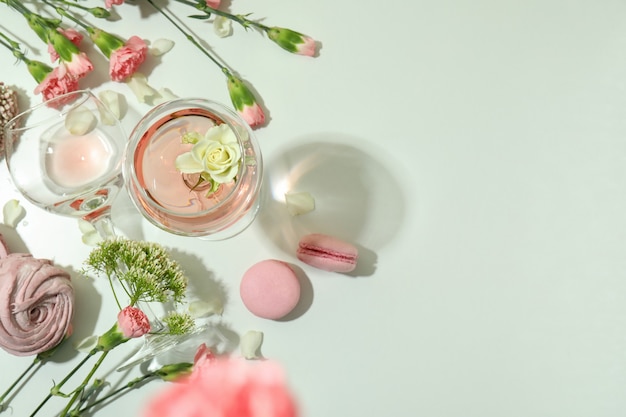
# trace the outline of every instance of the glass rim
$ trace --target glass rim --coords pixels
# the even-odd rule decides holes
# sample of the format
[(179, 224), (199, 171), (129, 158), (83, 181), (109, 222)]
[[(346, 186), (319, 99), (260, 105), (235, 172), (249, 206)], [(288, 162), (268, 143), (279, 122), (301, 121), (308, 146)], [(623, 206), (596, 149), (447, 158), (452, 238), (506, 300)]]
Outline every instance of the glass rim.
[[(54, 109), (54, 106), (50, 106), (51, 103), (60, 102), (70, 96), (86, 96), (79, 104), (82, 104), (90, 98), (94, 98), (98, 104), (102, 103), (94, 93), (89, 89), (81, 89), (59, 95), (30, 107), (16, 115), (7, 122), (4, 127), (4, 131), (5, 133), (9, 131), (19, 132), (24, 131), (48, 122), (52, 117), (39, 121), (32, 125), (20, 127), (21, 126), (15, 126), (19, 120), (23, 119), (26, 116), (42, 108)], [(59, 110), (59, 115), (64, 115), (70, 110)], [(77, 102), (72, 101), (70, 104), (74, 105)]]

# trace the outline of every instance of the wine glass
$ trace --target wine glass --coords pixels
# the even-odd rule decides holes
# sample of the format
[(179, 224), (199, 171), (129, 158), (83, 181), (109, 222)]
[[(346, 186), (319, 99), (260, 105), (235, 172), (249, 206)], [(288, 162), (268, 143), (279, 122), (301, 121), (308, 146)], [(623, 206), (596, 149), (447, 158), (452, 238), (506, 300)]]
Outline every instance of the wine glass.
[(114, 234), (111, 222), (111, 204), (123, 185), (121, 173), (123, 157), (127, 139), (119, 121), (109, 109), (89, 90), (81, 90), (61, 95), (33, 107), (16, 116), (5, 125), (5, 158), (12, 181), (23, 196), (33, 204), (52, 213), (84, 219), (92, 224), (103, 238), (109, 238)]
[[(160, 104), (148, 112), (131, 131), (123, 171), (127, 192), (140, 213), (152, 224), (170, 233), (215, 241), (230, 238), (245, 230), (254, 220), (260, 206), (260, 191), (262, 184), (263, 163), (260, 147), (252, 130), (240, 116), (231, 109), (220, 103), (202, 98), (181, 98)], [(178, 156), (189, 151), (193, 146), (183, 139), (185, 135), (194, 133), (203, 136), (208, 130), (221, 125), (227, 126), (233, 133), (240, 151), (239, 168), (233, 181), (219, 184), (216, 190), (209, 192), (211, 188), (207, 182), (199, 182), (200, 174), (181, 173), (175, 163)]]

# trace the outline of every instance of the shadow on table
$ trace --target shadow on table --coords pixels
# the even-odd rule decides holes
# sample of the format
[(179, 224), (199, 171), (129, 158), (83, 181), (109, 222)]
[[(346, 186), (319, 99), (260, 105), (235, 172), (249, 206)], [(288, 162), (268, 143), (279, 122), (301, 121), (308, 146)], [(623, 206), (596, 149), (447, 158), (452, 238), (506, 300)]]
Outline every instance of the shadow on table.
[[(359, 148), (359, 139), (339, 134), (322, 133), (294, 140), (297, 144), (264, 161), (265, 171), (262, 206), (256, 221), (273, 243), (286, 253), (294, 256), (300, 238), (305, 234), (314, 233), (329, 234), (356, 245), (359, 250), (359, 262), (356, 270), (349, 276), (370, 276), (375, 272), (377, 259), (376, 251), (392, 240), (403, 224), (406, 204), (404, 192), (391, 170), (385, 164), (394, 162), (386, 154), (384, 150)], [(289, 192), (309, 192), (315, 200), (315, 209), (311, 212), (293, 217), (288, 213), (284, 195)]]
[(215, 274), (211, 271), (207, 269), (203, 261), (199, 256), (173, 248), (169, 248), (172, 258), (180, 264), (184, 266), (185, 275), (189, 278), (188, 285), (188, 301), (198, 300), (213, 306), (224, 308), (228, 302), (228, 298), (226, 289), (223, 283), (215, 278)]

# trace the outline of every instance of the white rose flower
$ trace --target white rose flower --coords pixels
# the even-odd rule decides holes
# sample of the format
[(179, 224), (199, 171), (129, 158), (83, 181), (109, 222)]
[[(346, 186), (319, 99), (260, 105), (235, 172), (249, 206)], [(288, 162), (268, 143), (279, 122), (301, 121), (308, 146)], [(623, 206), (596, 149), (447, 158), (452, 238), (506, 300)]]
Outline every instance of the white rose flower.
[(235, 134), (229, 126), (225, 124), (221, 124), (208, 130), (204, 137), (197, 141), (189, 152), (179, 155), (175, 162), (175, 166), (180, 172), (189, 174), (200, 173), (205, 173), (209, 175), (211, 179), (217, 183), (226, 183), (232, 181), (235, 177), (238, 171), (241, 158), (241, 150)]

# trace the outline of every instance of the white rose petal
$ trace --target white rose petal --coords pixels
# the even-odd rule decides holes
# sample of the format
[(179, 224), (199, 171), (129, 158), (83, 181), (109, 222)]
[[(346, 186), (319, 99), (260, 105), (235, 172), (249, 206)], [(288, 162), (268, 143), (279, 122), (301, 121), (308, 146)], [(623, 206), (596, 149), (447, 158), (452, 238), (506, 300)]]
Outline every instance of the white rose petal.
[(20, 205), (18, 200), (12, 199), (5, 204), (3, 208), (3, 223), (10, 227), (15, 228), (20, 221), (25, 217), (26, 212), (24, 208)]
[(232, 24), (231, 20), (226, 18), (222, 16), (217, 16), (214, 21), (213, 27), (215, 32), (217, 36), (222, 38), (231, 35), (232, 31)]
[(94, 226), (89, 222), (80, 218), (78, 221), (79, 228), (82, 233), (82, 237), (81, 239), (83, 243), (89, 246), (96, 246), (99, 242), (103, 241), (103, 239)]
[(285, 200), (287, 207), (288, 212), (293, 216), (304, 214), (313, 211), (315, 208), (315, 202), (313, 198), (310, 193), (306, 192), (291, 192), (285, 194)]
[(172, 49), (174, 45), (174, 41), (167, 39), (158, 39), (154, 41), (149, 49), (150, 54), (154, 56), (158, 56), (162, 55), (166, 53)]
[(194, 301), (190, 303), (188, 307), (189, 313), (193, 318), (201, 318), (210, 316), (215, 314), (220, 315), (223, 313), (223, 305), (220, 299), (215, 298), (211, 302), (199, 301)]
[(69, 111), (65, 117), (65, 127), (72, 135), (83, 135), (95, 128), (98, 120), (91, 110), (85, 107), (78, 107)]
[(153, 100), (153, 104), (156, 105), (160, 104), (164, 102), (172, 100), (177, 98), (179, 97), (172, 93), (169, 89), (165, 88), (161, 88), (160, 90), (159, 88), (157, 95)]
[(244, 358), (249, 359), (256, 359), (260, 358), (259, 350), (261, 346), (263, 339), (263, 333), (259, 331), (252, 330), (247, 332), (242, 336), (240, 345), (241, 349), (241, 353)]
[(111, 117), (111, 113), (117, 120), (121, 120), (121, 113), (120, 94), (112, 90), (105, 90), (98, 93), (98, 97), (102, 102), (108, 109), (110, 113), (103, 111), (100, 113), (103, 123), (108, 125), (112, 125), (116, 122)]
[(99, 337), (96, 335), (92, 335), (78, 342), (74, 345), (75, 350), (76, 350), (82, 353), (87, 353), (97, 346), (98, 340)]
[(158, 94), (155, 89), (148, 85), (146, 75), (137, 72), (131, 76), (126, 82), (136, 96), (139, 102), (146, 103), (148, 97), (152, 97)]

